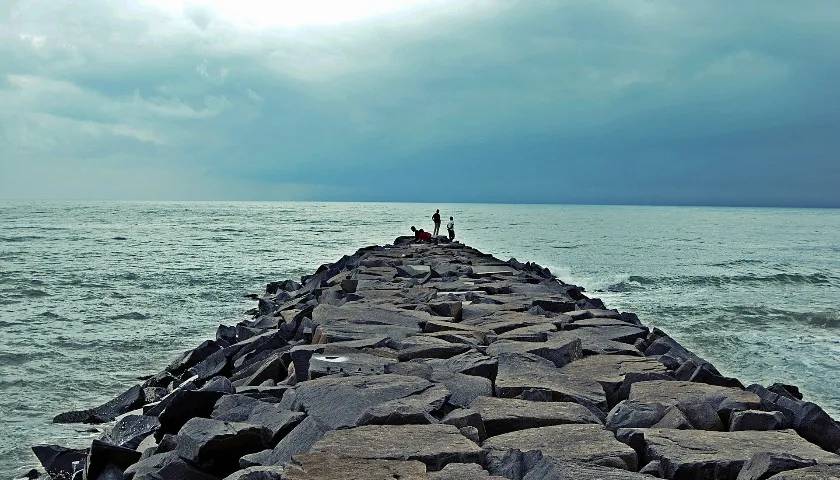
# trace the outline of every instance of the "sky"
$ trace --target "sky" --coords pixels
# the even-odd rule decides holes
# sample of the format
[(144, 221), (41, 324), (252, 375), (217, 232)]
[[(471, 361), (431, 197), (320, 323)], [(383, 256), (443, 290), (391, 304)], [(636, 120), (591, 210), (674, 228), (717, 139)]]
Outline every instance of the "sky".
[(95, 0), (0, 0), (0, 199), (299, 200), (794, 206), (840, 207), (840, 1), (656, 1), (332, 0), (138, 0), (131, 2)]

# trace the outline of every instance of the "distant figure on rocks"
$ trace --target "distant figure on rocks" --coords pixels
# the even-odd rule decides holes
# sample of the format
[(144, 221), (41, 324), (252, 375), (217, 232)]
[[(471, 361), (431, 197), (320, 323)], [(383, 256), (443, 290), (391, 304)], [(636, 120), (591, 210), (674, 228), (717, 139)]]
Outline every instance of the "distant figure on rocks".
[(450, 241), (453, 241), (455, 237), (454, 222), (453, 216), (449, 216), (449, 221), (446, 226), (448, 235)]
[(415, 226), (411, 226), (411, 229), (414, 234), (416, 241), (420, 241), (431, 242), (432, 238), (432, 234), (421, 229), (417, 230)]
[(434, 236), (438, 236), (441, 222), (441, 217), (438, 208), (434, 214), (433, 213), (432, 219), (434, 223), (434, 229), (433, 234)]

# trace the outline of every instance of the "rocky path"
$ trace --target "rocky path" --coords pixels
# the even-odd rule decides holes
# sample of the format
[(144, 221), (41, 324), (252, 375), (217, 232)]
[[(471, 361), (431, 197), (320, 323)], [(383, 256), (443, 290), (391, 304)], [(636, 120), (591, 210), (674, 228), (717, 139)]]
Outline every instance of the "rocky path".
[(793, 385), (743, 386), (737, 379), (724, 377), (713, 366), (658, 329), (649, 330), (635, 315), (607, 309), (600, 300), (586, 297), (580, 287), (562, 283), (539, 265), (498, 259), (461, 244), (413, 244), (409, 238), (398, 238), (393, 246), (363, 248), (301, 280), (269, 283), (250, 320), (217, 329), (216, 337), (177, 357), (167, 368), (100, 407), (57, 415), (58, 422), (115, 423), (110, 431), (84, 451), (45, 445), (33, 449), (52, 478), (121, 479), (331, 480), (614, 479), (817, 479), (840, 478), (840, 426), (818, 406), (803, 400)]

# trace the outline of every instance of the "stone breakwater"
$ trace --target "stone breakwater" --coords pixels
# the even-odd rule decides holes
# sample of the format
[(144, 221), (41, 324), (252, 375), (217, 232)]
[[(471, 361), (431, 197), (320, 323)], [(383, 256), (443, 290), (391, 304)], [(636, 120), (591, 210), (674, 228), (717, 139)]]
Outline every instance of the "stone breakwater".
[(459, 243), (417, 244), (402, 236), (393, 245), (364, 248), (301, 279), (269, 283), (250, 319), (233, 326), (220, 325), (214, 338), (178, 356), (163, 370), (99, 407), (57, 415), (55, 422), (116, 423), (87, 449), (76, 450), (48, 444), (32, 447), (50, 477), (98, 480), (205, 479), (247, 480), (362, 479), (514, 479), (817, 479), (840, 478), (840, 426), (817, 405), (803, 400), (796, 387), (782, 384), (744, 387), (658, 329), (649, 329), (633, 314), (611, 310), (577, 286), (565, 284), (537, 264), (500, 260)]

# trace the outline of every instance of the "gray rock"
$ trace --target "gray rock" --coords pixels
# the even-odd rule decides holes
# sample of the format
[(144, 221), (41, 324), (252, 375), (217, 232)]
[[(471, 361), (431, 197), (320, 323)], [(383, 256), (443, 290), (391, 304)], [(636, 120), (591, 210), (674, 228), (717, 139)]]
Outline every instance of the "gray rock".
[(636, 451), (620, 442), (607, 430), (600, 425), (584, 424), (567, 424), (521, 430), (488, 438), (482, 446), (489, 449), (493, 456), (504, 455), (509, 449), (517, 449), (523, 452), (535, 450), (541, 451), (544, 456), (563, 461), (594, 464), (634, 471), (637, 467)]
[(484, 377), (491, 380), (495, 379), (498, 367), (496, 359), (480, 353), (474, 350), (471, 350), (447, 359), (437, 359), (427, 361), (436, 369), (446, 370), (453, 373), (462, 373), (468, 375)]
[(293, 410), (301, 410), (333, 429), (343, 427), (355, 426), (366, 409), (376, 405), (423, 392), (431, 386), (431, 382), (417, 377), (388, 374), (369, 376), (325, 377), (305, 382), (298, 386), (294, 403)]
[(438, 342), (421, 343), (399, 351), (398, 356), (399, 361), (408, 361), (417, 358), (429, 358), (446, 359), (461, 354), (471, 349), (470, 345), (464, 344), (450, 343), (443, 340), (434, 339)]
[(108, 422), (113, 420), (118, 416), (136, 409), (142, 406), (145, 399), (143, 388), (141, 385), (135, 385), (115, 398), (97, 407), (90, 409), (61, 413), (53, 418), (53, 423), (88, 423), (95, 424)]
[(489, 397), (479, 397), (470, 404), (470, 409), (479, 413), (488, 436), (495, 436), (505, 433), (530, 428), (566, 424), (599, 423), (589, 410), (578, 404), (566, 402), (538, 402), (526, 400)]
[(225, 395), (217, 401), (211, 416), (214, 419), (231, 422), (240, 422), (263, 426), (270, 432), (272, 445), (276, 444), (295, 426), (303, 420), (306, 414), (299, 412), (294, 412), (284, 408), (278, 404), (265, 402), (243, 395)]
[(654, 429), (623, 429), (618, 432), (619, 438), (643, 450), (647, 459), (661, 461), (662, 472), (666, 478), (689, 478), (734, 479), (748, 460), (757, 453), (768, 452), (774, 454), (785, 453), (808, 459), (814, 459), (820, 463), (835, 464), (840, 463), (840, 456), (825, 451), (801, 438), (793, 430), (720, 432), (696, 430)]
[(668, 405), (702, 403), (710, 405), (718, 412), (729, 412), (733, 410), (743, 410), (754, 409), (760, 405), (760, 398), (752, 392), (735, 388), (717, 386), (701, 383), (678, 381), (644, 381), (633, 384), (630, 389), (629, 399), (644, 402), (656, 402)]
[(74, 463), (79, 462), (84, 463), (87, 455), (87, 449), (72, 449), (55, 445), (37, 445), (32, 447), (33, 452), (49, 476), (54, 479), (64, 478), (68, 479), (71, 478), (74, 472)]
[(226, 480), (285, 480), (283, 475), (284, 471), (284, 468), (280, 466), (253, 466), (234, 472), (223, 479)]
[(436, 423), (437, 419), (432, 414), (442, 408), (450, 394), (446, 387), (438, 385), (433, 385), (426, 390), (406, 397), (399, 398), (372, 406), (364, 411), (358, 421), (358, 425), (389, 425), (422, 424)]
[(313, 343), (326, 343), (338, 341), (354, 340), (377, 336), (387, 336), (397, 340), (411, 334), (419, 332), (419, 323), (433, 318), (426, 313), (393, 308), (365, 306), (346, 304), (339, 307), (327, 305), (319, 305), (312, 311), (312, 321), (320, 330), (323, 342), (313, 337)]
[(544, 358), (550, 361), (557, 367), (561, 367), (576, 360), (582, 358), (581, 343), (579, 338), (572, 336), (555, 336), (549, 340), (542, 342), (524, 342), (505, 340), (498, 340), (487, 347), (487, 354), (493, 356), (497, 356), (503, 353), (515, 354), (516, 353), (533, 354)]
[(114, 426), (104, 439), (109, 443), (115, 445), (133, 449), (137, 448), (141, 441), (156, 431), (160, 425), (159, 419), (157, 417), (141, 415), (127, 415), (116, 422)]
[(202, 418), (191, 418), (178, 432), (177, 453), (179, 457), (201, 467), (202, 469), (219, 473), (225, 475), (237, 470), (239, 466), (238, 461), (241, 456), (259, 451), (268, 446), (271, 439), (271, 433), (264, 427), (245, 423), (231, 422)]
[(786, 471), (769, 477), (770, 480), (840, 480), (840, 466), (834, 465), (815, 465), (810, 467)]
[(676, 406), (671, 406), (666, 410), (664, 416), (652, 428), (677, 429), (693, 429), (694, 427), (685, 414)]
[(467, 407), (476, 398), (482, 396), (492, 396), (493, 392), (493, 386), (491, 381), (487, 378), (457, 373), (434, 371), (429, 378), (435, 382), (444, 384), (451, 394), (447, 402), (452, 405), (460, 407)]
[(541, 324), (526, 326), (514, 329), (498, 335), (498, 340), (507, 340), (529, 342), (545, 342), (549, 337), (549, 333), (557, 330), (556, 326), (550, 323), (543, 323)]
[(243, 456), (240, 460), (240, 466), (245, 467), (261, 465), (287, 465), (294, 456), (308, 451), (330, 428), (312, 417), (307, 417), (295, 427), (271, 450), (266, 450), (253, 454)]
[(432, 472), (428, 474), (428, 480), (508, 480), (504, 477), (492, 475), (477, 464), (459, 463), (450, 463), (441, 470), (436, 472)]
[(546, 479), (555, 480), (653, 480), (655, 477), (641, 473), (630, 472), (623, 469), (587, 464), (561, 461), (547, 456), (531, 467), (523, 478), (525, 480), (542, 480)]
[(653, 426), (663, 418), (666, 412), (666, 408), (663, 404), (657, 403), (648, 403), (628, 400), (624, 400), (616, 405), (607, 415), (605, 422), (607, 428), (614, 431), (620, 428), (645, 428)]
[(765, 452), (754, 454), (744, 465), (738, 475), (737, 480), (765, 480), (775, 474), (785, 471), (803, 468), (816, 464), (816, 461), (812, 459), (804, 459), (797, 456), (786, 454), (773, 454)]
[(295, 464), (286, 467), (283, 478), (285, 480), (362, 480), (389, 479), (412, 480), (427, 480), (426, 468), (421, 462), (413, 460), (398, 460), (355, 458), (326, 453), (309, 453), (295, 456)]
[(141, 454), (134, 449), (122, 447), (103, 442), (99, 440), (93, 440), (85, 464), (85, 478), (93, 480), (100, 479), (116, 478), (121, 480), (125, 469), (140, 460)]
[(182, 459), (174, 452), (169, 452), (151, 456), (127, 468), (124, 474), (124, 480), (168, 480), (172, 479), (187, 480), (218, 480), (219, 477), (202, 472)]
[(741, 411), (733, 412), (730, 418), (729, 431), (750, 430), (776, 430), (785, 428), (786, 419), (782, 413), (777, 411), (772, 412), (768, 412), (757, 410), (747, 410)]
[(458, 408), (448, 413), (441, 421), (441, 423), (455, 426), (459, 428), (470, 427), (474, 428), (479, 441), (483, 441), (487, 436), (487, 434), (482, 417), (479, 413), (471, 409)]
[(840, 425), (836, 422), (819, 406), (810, 402), (806, 402), (770, 391), (758, 385), (752, 385), (747, 389), (758, 395), (765, 410), (775, 410), (784, 413), (790, 425), (803, 437), (829, 451), (840, 452)]
[(447, 463), (482, 463), (484, 453), (480, 447), (462, 435), (455, 426), (442, 424), (431, 425), (365, 426), (329, 432), (313, 446), (311, 451), (324, 453), (341, 452), (342, 456), (364, 459), (416, 460), (423, 462), (430, 471), (441, 470)]
[(656, 460), (649, 462), (639, 470), (639, 473), (652, 475), (656, 477), (661, 477), (661, 462)]

